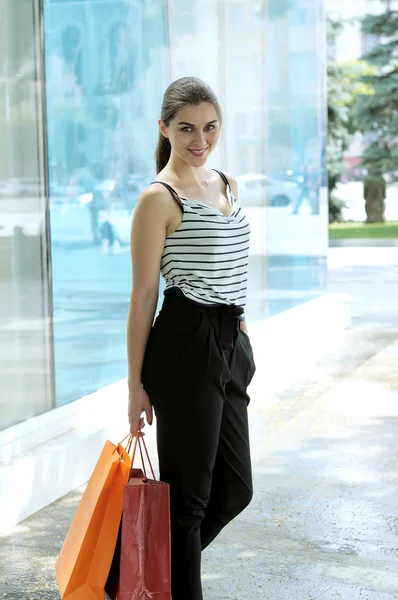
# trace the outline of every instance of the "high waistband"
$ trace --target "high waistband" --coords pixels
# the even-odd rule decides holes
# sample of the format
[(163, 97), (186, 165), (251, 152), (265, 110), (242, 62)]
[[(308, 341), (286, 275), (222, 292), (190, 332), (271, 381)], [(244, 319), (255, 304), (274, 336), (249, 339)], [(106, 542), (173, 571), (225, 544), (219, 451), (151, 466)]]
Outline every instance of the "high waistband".
[(210, 305), (202, 304), (198, 302), (186, 297), (180, 289), (175, 287), (165, 290), (164, 294), (165, 298), (170, 297), (176, 296), (193, 305), (199, 308), (205, 310), (209, 314), (219, 315), (219, 314), (227, 312), (238, 318), (244, 314), (244, 310), (243, 307), (233, 304), (220, 304)]
[[(220, 341), (223, 349), (230, 350), (233, 348), (237, 332), (239, 328), (239, 323), (244, 312), (244, 308), (236, 305), (219, 304), (217, 305), (206, 305), (193, 301), (188, 298), (177, 288), (170, 288), (165, 291), (164, 307), (166, 308), (169, 303), (180, 302), (186, 307), (190, 307), (196, 311), (200, 311), (206, 314), (212, 323), (217, 325), (217, 329)], [(215, 324), (212, 317), (216, 320)]]

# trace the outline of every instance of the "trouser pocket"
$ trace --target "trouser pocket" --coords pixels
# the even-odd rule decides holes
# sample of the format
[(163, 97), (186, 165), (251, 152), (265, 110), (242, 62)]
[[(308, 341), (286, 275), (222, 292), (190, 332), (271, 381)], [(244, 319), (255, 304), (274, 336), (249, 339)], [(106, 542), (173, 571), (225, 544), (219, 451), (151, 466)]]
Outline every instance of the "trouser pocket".
[(246, 378), (246, 387), (250, 384), (253, 377), (256, 371), (256, 366), (254, 358), (254, 355), (249, 336), (243, 331), (239, 328), (239, 334), (237, 340), (243, 350), (240, 360), (244, 365), (244, 369)]

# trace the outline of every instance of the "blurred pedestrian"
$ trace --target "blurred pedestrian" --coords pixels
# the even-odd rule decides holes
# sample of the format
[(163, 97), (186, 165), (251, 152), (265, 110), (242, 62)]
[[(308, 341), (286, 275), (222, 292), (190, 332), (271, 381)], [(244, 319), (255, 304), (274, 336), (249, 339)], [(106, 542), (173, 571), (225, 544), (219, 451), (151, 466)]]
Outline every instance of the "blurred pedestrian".
[(298, 215), (302, 204), (305, 199), (309, 199), (310, 189), (310, 169), (309, 165), (303, 164), (300, 169), (301, 177), (299, 193), (294, 203), (291, 214), (294, 215)]

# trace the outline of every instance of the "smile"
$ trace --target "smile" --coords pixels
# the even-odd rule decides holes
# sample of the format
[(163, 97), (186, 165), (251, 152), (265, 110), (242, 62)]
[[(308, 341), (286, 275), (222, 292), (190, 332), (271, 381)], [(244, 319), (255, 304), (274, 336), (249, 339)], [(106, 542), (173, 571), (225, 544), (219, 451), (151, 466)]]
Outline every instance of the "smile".
[(204, 155), (208, 148), (204, 148), (206, 149), (195, 150), (191, 149), (188, 149), (193, 155), (199, 157)]

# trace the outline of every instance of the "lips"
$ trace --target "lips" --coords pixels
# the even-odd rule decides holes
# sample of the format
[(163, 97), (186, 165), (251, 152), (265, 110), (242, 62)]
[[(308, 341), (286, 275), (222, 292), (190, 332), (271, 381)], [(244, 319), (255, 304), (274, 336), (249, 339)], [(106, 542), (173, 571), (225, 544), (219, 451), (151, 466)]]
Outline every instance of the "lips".
[(208, 148), (204, 148), (206, 149), (188, 149), (191, 153), (192, 155), (196, 157), (200, 157), (204, 155)]

